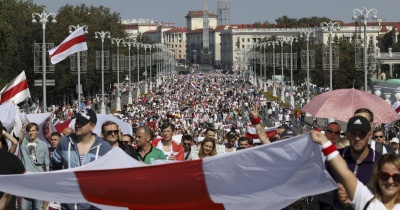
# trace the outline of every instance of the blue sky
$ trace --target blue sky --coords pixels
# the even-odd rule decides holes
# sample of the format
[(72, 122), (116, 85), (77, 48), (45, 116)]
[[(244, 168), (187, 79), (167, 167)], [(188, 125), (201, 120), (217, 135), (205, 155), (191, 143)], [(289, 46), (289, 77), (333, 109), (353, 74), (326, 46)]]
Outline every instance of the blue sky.
[[(342, 20), (345, 22), (350, 22), (353, 15), (353, 9), (374, 8), (378, 10), (377, 16), (383, 20), (394, 22), (400, 22), (399, 7), (400, 9), (400, 0), (384, 0), (380, 1), (374, 0), (282, 0), (278, 1), (262, 0), (230, 0), (231, 24), (251, 23), (268, 20), (273, 23), (277, 17), (285, 16), (297, 18), (315, 16), (325, 16), (334, 20)], [(67, 4), (74, 5), (83, 3), (96, 6), (101, 5), (108, 7), (114, 12), (120, 12), (122, 19), (153, 19), (158, 22), (174, 22), (176, 26), (182, 27), (186, 27), (185, 16), (189, 10), (202, 10), (204, 0), (34, 0), (34, 4), (45, 5), (47, 12), (57, 12), (60, 7)], [(208, 0), (208, 7), (210, 11), (216, 12), (217, 4), (217, 0)]]

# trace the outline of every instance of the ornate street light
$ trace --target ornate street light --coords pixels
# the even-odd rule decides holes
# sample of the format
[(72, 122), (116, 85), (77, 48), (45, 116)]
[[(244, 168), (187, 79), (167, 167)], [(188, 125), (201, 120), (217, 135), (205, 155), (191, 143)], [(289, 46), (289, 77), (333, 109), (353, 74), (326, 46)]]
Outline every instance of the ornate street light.
[(110, 39), (110, 32), (108, 31), (105, 32), (103, 31), (99, 32), (95, 32), (95, 38), (97, 38), (100, 36), (102, 43), (101, 60), (102, 84), (102, 99), (100, 113), (102, 114), (106, 114), (105, 103), (104, 86), (104, 48), (104, 40), (106, 37)]
[(119, 73), (120, 66), (119, 65), (119, 47), (120, 43), (125, 41), (125, 39), (123, 38), (111, 38), (111, 43), (113, 44), (115, 43), (117, 47), (117, 98), (116, 109), (117, 111), (121, 111), (121, 107), (120, 90)]
[(131, 59), (132, 61), (131, 56), (131, 46), (134, 46), (135, 42), (136, 44), (136, 39), (132, 40), (134, 41), (123, 41), (123, 45), (126, 46), (128, 46), (128, 56), (129, 60), (128, 61), (129, 65), (128, 63), (129, 73), (129, 84), (128, 88), (129, 86), (128, 104), (132, 104), (133, 103), (132, 98), (132, 93), (131, 88), (132, 90), (131, 81)]
[(40, 18), (39, 19), (39, 22), (42, 23), (43, 34), (42, 39), (42, 61), (43, 81), (43, 112), (47, 112), (46, 93), (46, 47), (45, 36), (46, 24), (49, 20), (49, 18), (52, 18), (51, 22), (53, 23), (57, 23), (56, 18), (56, 14), (54, 13), (46, 13), (44, 10), (41, 14), (37, 13), (33, 13), (32, 16), (32, 23), (37, 23), (36, 17)]
[[(81, 92), (82, 92), (81, 88), (80, 71), (80, 52), (77, 52), (77, 65), (78, 83), (78, 110), (80, 109), (81, 99)], [(71, 33), (76, 30), (80, 28), (81, 27), (83, 27), (85, 35), (86, 34), (88, 33), (88, 26), (85, 25), (81, 26), (79, 24), (76, 26), (70, 25), (69, 28), (69, 33)]]
[(340, 23), (338, 22), (334, 22), (330, 21), (329, 23), (323, 22), (321, 24), (321, 28), (324, 30), (328, 30), (329, 32), (329, 61), (330, 81), (330, 91), (334, 90), (333, 89), (332, 79), (333, 77), (333, 63), (332, 46), (332, 31), (334, 30), (338, 30), (340, 25)]
[(309, 29), (304, 29), (304, 30), (300, 32), (300, 37), (304, 37), (306, 38), (307, 46), (307, 58), (306, 56), (307, 62), (306, 60), (307, 64), (306, 64), (307, 66), (307, 103), (309, 102), (310, 98), (310, 85), (309, 68), (309, 39), (311, 35), (314, 37), (315, 37), (315, 30), (308, 28)]
[[(364, 90), (367, 91), (368, 81), (368, 72), (367, 65), (368, 67), (367, 60), (367, 40), (366, 29), (369, 17), (368, 16), (370, 12), (374, 12), (374, 14), (372, 17), (373, 20), (377, 20), (378, 18), (377, 14), (377, 10), (374, 8), (368, 10), (365, 6), (363, 10), (357, 9), (353, 9), (353, 15), (352, 19), (355, 21), (363, 22), (364, 24), (364, 84), (365, 82)], [(357, 13), (359, 13), (359, 16), (357, 16)]]

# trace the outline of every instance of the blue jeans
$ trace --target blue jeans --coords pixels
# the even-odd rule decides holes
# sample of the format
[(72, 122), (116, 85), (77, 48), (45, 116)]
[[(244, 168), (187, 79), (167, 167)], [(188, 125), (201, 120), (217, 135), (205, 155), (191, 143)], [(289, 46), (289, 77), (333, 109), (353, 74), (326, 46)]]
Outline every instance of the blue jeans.
[(35, 210), (39, 209), (42, 210), (43, 208), (43, 201), (35, 200), (29, 200), (21, 197), (21, 210), (31, 210), (29, 209)]

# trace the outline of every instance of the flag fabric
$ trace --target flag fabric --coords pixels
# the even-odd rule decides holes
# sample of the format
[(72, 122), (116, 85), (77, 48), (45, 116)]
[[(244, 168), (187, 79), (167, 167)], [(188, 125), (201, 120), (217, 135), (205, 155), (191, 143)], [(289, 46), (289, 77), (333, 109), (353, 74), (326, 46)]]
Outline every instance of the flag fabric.
[[(260, 141), (259, 136), (256, 131), (255, 127), (251, 126), (247, 126), (246, 135), (247, 138), (253, 139), (253, 143), (261, 142), (261, 139)], [(272, 138), (275, 134), (277, 129), (279, 126), (274, 126), (276, 127), (264, 128), (264, 130), (268, 138)]]
[(54, 64), (58, 63), (74, 53), (87, 50), (88, 49), (85, 36), (83, 27), (80, 27), (70, 34), (61, 44), (54, 48), (49, 50), (49, 55), (51, 59), (51, 63)]
[(308, 133), (286, 140), (198, 160), (177, 162), (167, 161), (155, 161), (152, 166), (147, 166), (140, 162), (136, 161), (119, 148), (115, 148), (97, 160), (81, 167), (58, 171), (20, 174), (0, 176), (0, 190), (11, 194), (41, 200), (49, 200), (62, 203), (90, 203), (102, 209), (258, 209), (281, 209), (302, 197), (321, 193), (336, 189), (336, 184), (329, 174), (325, 169), (319, 145), (312, 142)]
[(12, 101), (16, 104), (17, 104), (31, 97), (25, 73), (25, 71), (22, 71), (19, 75), (10, 82), (1, 90), (0, 95), (0, 104), (1, 104), (8, 101)]
[(398, 101), (397, 101), (392, 105), (394, 106), (392, 106), (394, 110), (398, 113), (399, 116), (400, 114), (400, 102)]

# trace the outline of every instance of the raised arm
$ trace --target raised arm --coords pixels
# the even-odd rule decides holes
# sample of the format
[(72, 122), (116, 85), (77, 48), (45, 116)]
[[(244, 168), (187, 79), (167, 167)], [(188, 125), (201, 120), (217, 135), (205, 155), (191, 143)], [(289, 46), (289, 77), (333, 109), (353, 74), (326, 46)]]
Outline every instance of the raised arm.
[(20, 130), (19, 144), (22, 144), (24, 137), (25, 129), (27, 124), (25, 123), (27, 122), (23, 122), (22, 125), (21, 132)]
[(263, 127), (260, 122), (261, 120), (258, 113), (258, 105), (252, 104), (251, 119), (253, 126), (254, 126), (259, 137), (261, 142), (264, 144), (268, 144), (271, 143), (265, 132)]
[(316, 143), (321, 145), (325, 156), (327, 157), (327, 160), (332, 168), (339, 176), (343, 185), (347, 192), (350, 200), (353, 200), (357, 185), (357, 179), (353, 172), (349, 170), (348, 165), (336, 149), (336, 147), (327, 139), (325, 135), (318, 131), (312, 130), (310, 135), (311, 135), (312, 140)]
[(2, 133), (3, 137), (4, 136), (11, 141), (12, 144), (9, 150), (9, 153), (14, 154), (16, 150), (18, 143), (17, 139), (15, 139), (12, 135), (7, 132), (3, 130)]

